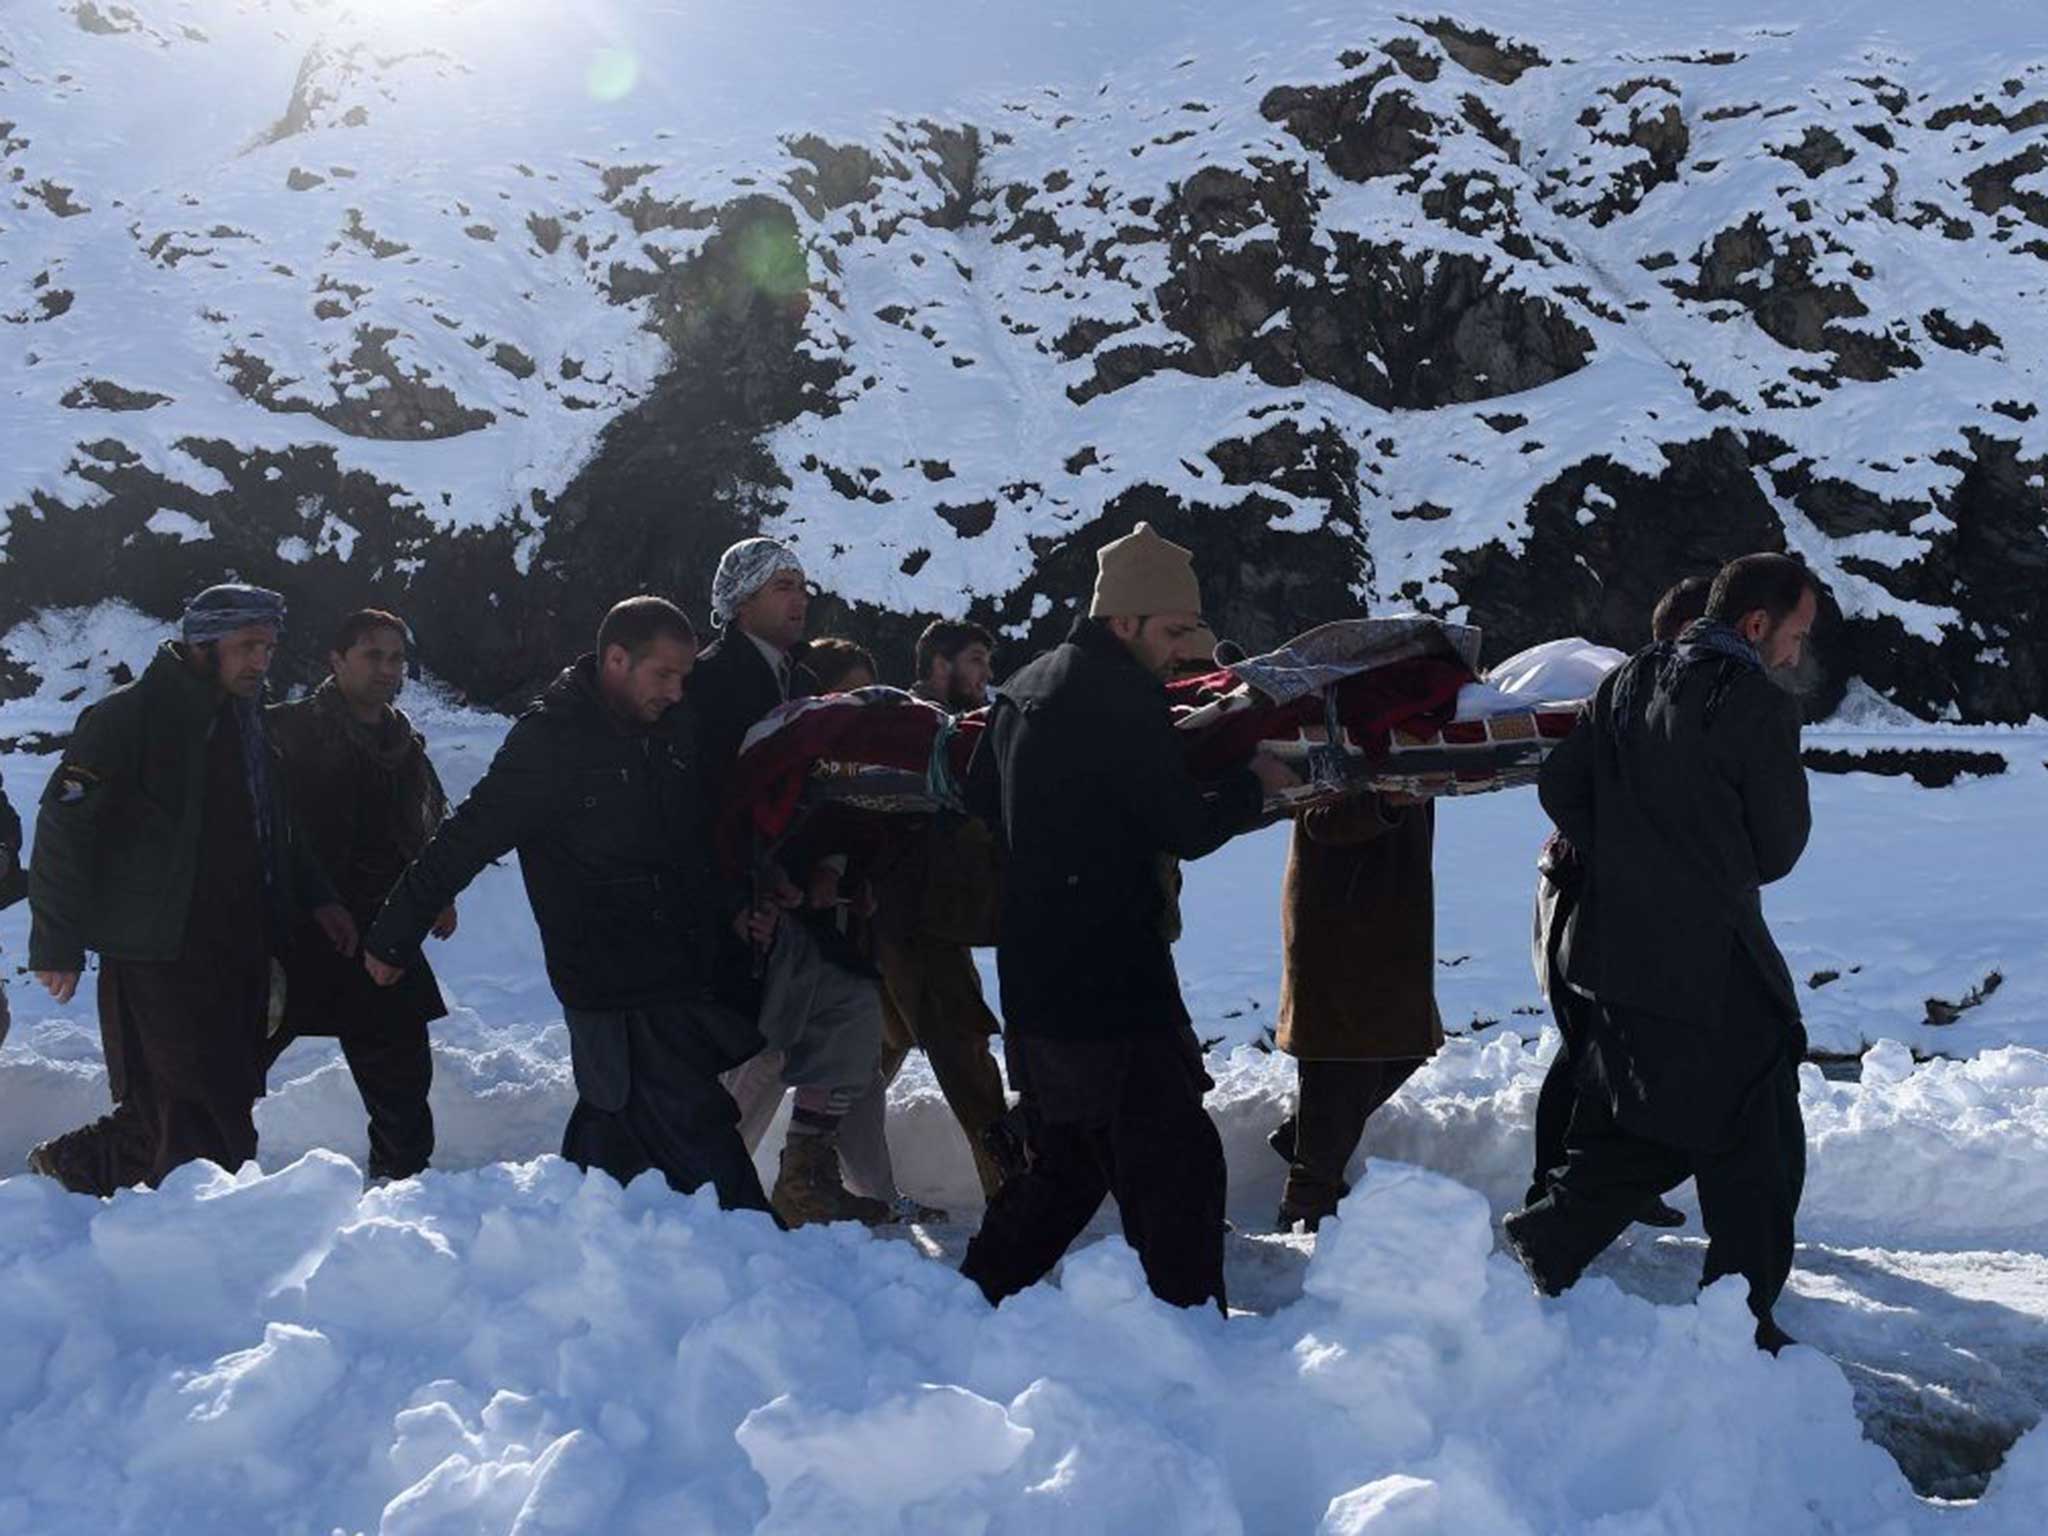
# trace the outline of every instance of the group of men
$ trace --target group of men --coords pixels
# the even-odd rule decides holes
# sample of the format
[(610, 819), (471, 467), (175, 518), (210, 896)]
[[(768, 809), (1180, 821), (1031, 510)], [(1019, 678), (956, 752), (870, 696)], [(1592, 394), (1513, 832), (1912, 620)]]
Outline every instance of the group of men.
[[(1044, 1277), (1112, 1194), (1153, 1291), (1177, 1305), (1224, 1305), (1225, 1161), (1202, 1097), (1210, 1084), (1175, 972), (1180, 866), (1269, 821), (1269, 797), (1300, 780), (1266, 752), (1219, 782), (1192, 777), (1163, 684), (1216, 655), (1190, 553), (1143, 525), (1102, 548), (1087, 617), (995, 693), (965, 784), (968, 815), (816, 815), (747, 873), (720, 859), (718, 830), (748, 731), (784, 701), (873, 684), (875, 659), (850, 641), (805, 641), (810, 586), (793, 549), (759, 537), (726, 550), (712, 584), (710, 644), (668, 600), (635, 596), (606, 614), (593, 648), (549, 684), (451, 815), (419, 734), (396, 706), (410, 635), (391, 613), (356, 613), (333, 638), (329, 679), (305, 699), (264, 710), (259, 700), (286, 615), (277, 594), (235, 585), (202, 592), (143, 676), (85, 711), (41, 804), (31, 879), (31, 969), (64, 1002), (94, 950), (113, 1112), (35, 1149), (30, 1166), (77, 1190), (106, 1195), (200, 1157), (233, 1168), (256, 1153), (252, 1108), (276, 1055), (300, 1035), (336, 1035), (369, 1109), (372, 1178), (408, 1177), (432, 1155), (427, 1026), (445, 1011), (421, 943), (455, 932), (455, 900), (488, 863), (515, 852), (568, 1029), (576, 1093), (562, 1154), (625, 1181), (647, 1171), (787, 1224), (936, 1217), (896, 1189), (882, 1117), (888, 1089), (911, 1048), (922, 1048), (967, 1140), (989, 1206), (961, 1267), (995, 1303)], [(1797, 1008), (1756, 897), (1796, 859), (1807, 826), (1796, 705), (1768, 679), (1796, 659), (1814, 608), (1811, 578), (1783, 557), (1749, 557), (1720, 573), (1691, 624), (1668, 600), (1656, 643), (1620, 669), (1543, 772), (1542, 797), (1560, 829), (1544, 859), (1552, 915), (1542, 961), (1565, 1041), (1539, 1109), (1537, 1176), (1508, 1240), (1543, 1289), (1560, 1290), (1632, 1219), (1670, 1220), (1660, 1196), (1688, 1174), (1698, 1178), (1712, 1274), (1747, 1274), (1766, 1343), (1798, 1198)], [(1298, 814), (1283, 893), (1285, 956), (1276, 1043), (1299, 1060), (1299, 1106), (1270, 1139), (1289, 1165), (1278, 1221), (1312, 1231), (1337, 1209), (1368, 1119), (1442, 1042), (1434, 991), (1433, 811), (1429, 803), (1365, 793)], [(914, 693), (950, 713), (988, 703), (994, 639), (973, 624), (936, 622), (918, 642)], [(995, 946), (1011, 1106), (971, 949)], [(772, 1194), (752, 1156), (786, 1096), (794, 1097)]]

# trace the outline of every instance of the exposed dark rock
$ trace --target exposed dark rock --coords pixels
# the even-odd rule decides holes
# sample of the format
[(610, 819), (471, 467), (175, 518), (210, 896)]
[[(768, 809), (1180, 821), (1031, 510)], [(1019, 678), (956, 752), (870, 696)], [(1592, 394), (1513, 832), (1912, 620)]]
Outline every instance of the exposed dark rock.
[(945, 192), (944, 203), (926, 218), (936, 228), (955, 230), (965, 227), (972, 217), (979, 192), (984, 149), (979, 129), (973, 125), (945, 126), (927, 120), (919, 124), (927, 150), (926, 171)]
[(2048, 192), (2021, 189), (2017, 184), (2048, 169), (2048, 146), (2037, 142), (2012, 158), (1979, 169), (1963, 178), (1973, 207), (1982, 214), (1994, 214), (2008, 210), (2037, 225), (2048, 226)]
[(364, 326), (356, 331), (356, 344), (346, 365), (332, 365), (326, 387), (307, 392), (298, 378), (278, 377), (268, 361), (240, 349), (231, 350), (220, 359), (231, 385), (246, 398), (272, 412), (311, 414), (350, 436), (380, 440), (422, 441), (446, 438), (481, 429), (495, 420), (491, 413), (465, 405), (451, 391), (421, 372), (404, 370), (388, 349), (398, 333), (390, 328)]
[[(1589, 106), (1577, 121), (1601, 150), (1598, 173), (1585, 182), (1569, 181), (1556, 202), (1561, 211), (1576, 216), (1585, 215), (1598, 227), (1634, 212), (1653, 189), (1677, 179), (1692, 145), (1676, 85), (1662, 78), (1644, 77), (1604, 89), (1600, 94), (1604, 104)], [(1619, 168), (1612, 167), (1610, 150), (1631, 151)]]
[(1499, 398), (1550, 383), (1582, 368), (1593, 349), (1592, 337), (1553, 303), (1512, 289), (1499, 271), (1468, 255), (1377, 246), (1340, 233), (1335, 239), (1337, 283), (1323, 283), (1293, 299), (1293, 324), (1303, 373), (1340, 386), (1385, 409), (1419, 409)]
[(1958, 325), (1943, 309), (1937, 308), (1922, 316), (1922, 324), (1930, 338), (1942, 347), (1974, 354), (1988, 347), (2002, 347), (2004, 342), (1983, 321), (1973, 321), (1967, 326)]
[(1327, 505), (1334, 519), (1352, 528), (1357, 525), (1357, 452), (1334, 427), (1323, 425), (1308, 433), (1289, 417), (1247, 439), (1225, 441), (1212, 448), (1207, 456), (1221, 470), (1225, 483), (1232, 486), (1263, 485)]
[(1277, 87), (1261, 102), (1261, 112), (1268, 120), (1283, 123), (1294, 138), (1321, 154), (1336, 174), (1356, 182), (1407, 172), (1436, 147), (1437, 124), (1406, 89), (1394, 84), (1380, 89), (1394, 72), (1392, 64), (1383, 63), (1371, 72), (1330, 87)]
[(1763, 331), (1783, 345), (1803, 351), (1833, 353), (1833, 375), (1864, 381), (1882, 380), (1901, 370), (1920, 366), (1911, 349), (1889, 335), (1851, 329), (1832, 322), (1868, 315), (1868, 308), (1847, 283), (1819, 281), (1812, 273), (1820, 252), (1813, 237), (1803, 233), (1781, 238), (1779, 245), (1754, 214), (1741, 224), (1721, 231), (1697, 257), (1698, 279), (1690, 284), (1672, 280), (1669, 285), (1682, 296), (1703, 302), (1732, 301), (1747, 309)]
[(1964, 1013), (1981, 1005), (2000, 989), (2004, 980), (2002, 973), (1994, 970), (1988, 973), (1982, 982), (1973, 987), (1954, 1003), (1938, 998), (1925, 999), (1925, 1022), (1932, 1026), (1945, 1026), (1955, 1024)]
[(130, 8), (116, 4), (109, 4), (104, 11), (91, 0), (79, 0), (71, 12), (79, 29), (90, 34), (113, 36), (143, 30), (142, 22)]
[(1866, 773), (1886, 777), (1908, 777), (1924, 788), (1946, 788), (1964, 776), (1983, 777), (2006, 773), (2009, 763), (2002, 753), (1956, 749), (1874, 749), (1865, 751), (1825, 748), (1806, 748), (1801, 755), (1808, 770), (1830, 774)]
[(2048, 124), (2048, 99), (2039, 99), (2017, 112), (2008, 114), (1995, 104), (1980, 99), (1971, 103), (1953, 105), (1937, 110), (1928, 117), (1926, 126), (1937, 131), (1965, 122), (1978, 126), (1997, 126), (2012, 132), (2018, 132)]
[(92, 409), (114, 411), (139, 411), (169, 403), (172, 397), (145, 390), (131, 390), (108, 380), (93, 378), (82, 381), (59, 399), (62, 406), (72, 409)]
[(537, 370), (533, 359), (517, 348), (507, 343), (499, 343), (492, 350), (492, 361), (499, 367), (519, 379), (530, 378)]
[(901, 179), (907, 174), (900, 165), (891, 164), (860, 145), (834, 145), (815, 135), (804, 135), (786, 143), (792, 157), (803, 164), (789, 179), (790, 190), (814, 219), (830, 211), (874, 200), (881, 177)]
[(950, 525), (963, 538), (979, 537), (993, 526), (996, 510), (995, 503), (988, 499), (957, 506), (944, 503), (935, 504), (934, 510), (939, 517)]
[[(1597, 457), (1578, 465), (1539, 491), (1528, 506), (1528, 536), (1518, 551), (1499, 541), (1450, 555), (1450, 581), (1485, 634), (1487, 659), (1492, 662), (1557, 635), (1579, 635), (1631, 652), (1647, 642), (1653, 604), (1671, 583), (1687, 575), (1710, 574), (1734, 555), (1784, 548), (1783, 528), (1752, 473), (1745, 444), (1736, 433), (1724, 429), (1700, 440), (1665, 447), (1666, 468), (1653, 478)], [(1832, 671), (1808, 707), (1815, 718), (1833, 709), (1849, 673)], [(1589, 488), (1596, 486), (1613, 505), (1600, 505), (1590, 522), (1581, 522)], [(1837, 626), (1824, 622), (1820, 632), (1824, 642)]]
[(1462, 27), (1447, 17), (1419, 24), (1420, 29), (1439, 43), (1454, 62), (1474, 73), (1502, 84), (1513, 84), (1530, 69), (1545, 66), (1549, 63), (1534, 47), (1505, 39), (1483, 29)]
[(1853, 161), (1854, 155), (1833, 133), (1822, 127), (1809, 126), (1798, 145), (1777, 148), (1774, 153), (1794, 164), (1810, 179)]

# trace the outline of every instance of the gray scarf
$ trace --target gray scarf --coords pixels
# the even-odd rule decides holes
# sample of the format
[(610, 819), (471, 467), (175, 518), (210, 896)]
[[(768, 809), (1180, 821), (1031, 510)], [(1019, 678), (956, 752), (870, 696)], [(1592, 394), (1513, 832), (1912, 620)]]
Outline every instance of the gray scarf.
[(1711, 727), (1730, 688), (1744, 674), (1766, 670), (1761, 655), (1751, 643), (1726, 622), (1703, 618), (1689, 625), (1675, 641), (1658, 642), (1630, 660), (1617, 678), (1611, 712), (1611, 727), (1617, 746), (1634, 730), (1639, 715), (1638, 702), (1645, 673), (1652, 677), (1654, 693), (1668, 695), (1674, 693), (1687, 673), (1697, 667), (1712, 666), (1715, 670), (1702, 719)]

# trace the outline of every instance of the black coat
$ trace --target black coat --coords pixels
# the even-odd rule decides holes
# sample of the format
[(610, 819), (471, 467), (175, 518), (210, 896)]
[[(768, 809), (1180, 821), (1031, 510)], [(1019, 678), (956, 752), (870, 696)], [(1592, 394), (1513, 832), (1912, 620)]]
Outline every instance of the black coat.
[[(375, 728), (354, 721), (331, 680), (303, 699), (274, 706), (266, 713), (266, 728), (283, 764), (301, 834), (359, 926), (368, 928), (391, 889), (446, 815), (446, 797), (420, 736), (403, 713), (391, 710)], [(389, 989), (377, 989), (358, 958), (340, 955), (311, 919), (302, 919), (293, 929), (287, 957), (286, 1027), (293, 1036), (324, 1036), (364, 1028), (383, 1030), (397, 1024), (421, 1025), (445, 1016), (445, 1005), (430, 967), (415, 960), (400, 983)]]
[[(1566, 980), (1610, 1008), (1649, 1014), (1705, 1031), (1721, 1027), (1737, 958), (1745, 960), (1785, 1021), (1799, 1019), (1798, 993), (1763, 916), (1760, 888), (1790, 873), (1807, 843), (1810, 815), (1797, 702), (1760, 673), (1730, 661), (1688, 667), (1667, 691), (1654, 648), (1609, 674), (1581, 722), (1544, 763), (1539, 788), (1544, 808), (1584, 861), (1585, 885), (1560, 942), (1560, 968)], [(1630, 670), (1640, 670), (1633, 716), (1617, 736), (1614, 715), (1617, 687)], [(1747, 994), (1746, 978), (1736, 978), (1735, 996)]]
[(1188, 1024), (1168, 939), (1167, 860), (1199, 858), (1260, 820), (1263, 794), (1257, 777), (1243, 770), (1217, 785), (1203, 786), (1190, 775), (1162, 687), (1105, 628), (1084, 619), (1065, 643), (1027, 665), (1000, 689), (970, 769), (969, 801), (1000, 835), (1006, 851), (997, 961), (1006, 1029), (1043, 1036), (1099, 1039)]
[(0, 787), (0, 910), (13, 905), (27, 895), (27, 875), (20, 862), (23, 828), (18, 814)]
[(632, 730), (612, 717), (598, 694), (594, 657), (586, 656), (559, 676), (536, 707), (518, 719), (478, 785), (406, 870), (371, 927), (365, 948), (389, 965), (412, 965), (431, 922), (489, 862), (515, 849), (541, 936), (549, 979), (564, 1007), (594, 1011), (627, 1010), (706, 996), (739, 898), (713, 874), (702, 769), (693, 717), (687, 704), (672, 709), (653, 727)]
[[(698, 658), (687, 685), (687, 700), (696, 717), (707, 788), (712, 806), (722, 806), (745, 734), (784, 700), (771, 667), (757, 645), (735, 625), (728, 625)], [(792, 654), (793, 665), (789, 699), (809, 697), (818, 693), (818, 678), (804, 663), (800, 649)]]

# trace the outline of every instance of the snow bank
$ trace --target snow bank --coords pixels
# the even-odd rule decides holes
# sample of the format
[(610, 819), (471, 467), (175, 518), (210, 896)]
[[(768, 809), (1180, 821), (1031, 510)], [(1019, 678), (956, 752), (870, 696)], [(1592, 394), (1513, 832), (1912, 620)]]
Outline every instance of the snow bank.
[[(1995, 1050), (1966, 1062), (1913, 1063), (1904, 1046), (1886, 1041), (1870, 1052), (1861, 1082), (1828, 1080), (1811, 1065), (1801, 1071), (1801, 1103), (1808, 1130), (1809, 1170), (1800, 1216), (1801, 1237), (1835, 1243), (1874, 1243), (1917, 1250), (1983, 1248), (2048, 1249), (2048, 1053), (2022, 1048)], [(1510, 1034), (1452, 1041), (1371, 1121), (1360, 1158), (1390, 1158), (1427, 1167), (1483, 1194), (1498, 1214), (1519, 1206), (1530, 1178), (1534, 1102), (1557, 1038), (1549, 1031), (1533, 1046)], [(1210, 1099), (1231, 1163), (1232, 1211), (1243, 1219), (1271, 1218), (1285, 1170), (1263, 1140), (1291, 1103), (1295, 1079), (1291, 1060), (1246, 1051), (1210, 1064), (1219, 1086)]]
[[(159, 1193), (88, 1202), (27, 1178), (0, 1183), (0, 1259), (10, 1323), (0, 1347), (0, 1529), (47, 1532), (156, 1530), (171, 1507), (185, 1529), (402, 1532), (745, 1531), (1231, 1532), (1912, 1530), (1931, 1522), (1888, 1457), (1862, 1438), (1843, 1377), (1817, 1354), (1757, 1355), (1736, 1289), (1721, 1286), (1695, 1307), (1653, 1307), (1595, 1279), (1562, 1303), (1539, 1303), (1492, 1243), (1485, 1200), (1436, 1175), (1390, 1164), (1374, 1170), (1307, 1263), (1302, 1299), (1265, 1319), (1174, 1312), (1148, 1297), (1133, 1255), (1114, 1239), (1076, 1255), (1063, 1279), (992, 1311), (950, 1268), (852, 1227), (789, 1234), (642, 1180), (627, 1191), (549, 1158), (361, 1192), (354, 1166), (319, 1152), (267, 1176), (184, 1169)], [(1995, 1491), (1977, 1525), (2018, 1531), (2036, 1509)], [(2014, 1460), (2015, 1493), (2042, 1485), (2032, 1442)]]

